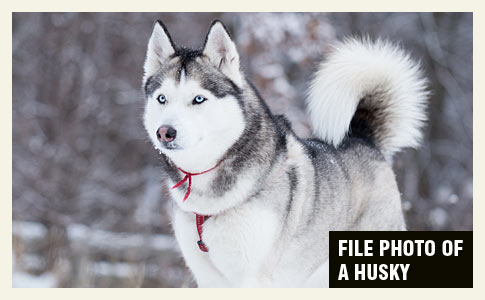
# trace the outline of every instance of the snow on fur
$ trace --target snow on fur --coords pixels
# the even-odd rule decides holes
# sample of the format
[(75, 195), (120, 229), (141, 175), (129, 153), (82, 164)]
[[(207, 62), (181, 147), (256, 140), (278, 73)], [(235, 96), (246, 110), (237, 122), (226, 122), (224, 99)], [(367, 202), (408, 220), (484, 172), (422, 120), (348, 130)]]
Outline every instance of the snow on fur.
[(370, 101), (363, 103), (365, 109), (380, 108), (381, 114), (369, 116), (369, 124), (377, 124), (372, 128), (374, 141), (387, 160), (391, 161), (393, 154), (405, 147), (418, 147), (422, 135), (421, 130), (426, 119), (425, 108), (427, 101), (426, 81), (422, 74), (419, 64), (413, 61), (407, 53), (397, 46), (385, 41), (380, 40), (373, 42), (368, 39), (361, 40), (355, 39), (349, 39), (334, 46), (332, 51), (327, 60), (321, 64), (312, 84), (307, 101), (310, 119), (316, 135), (337, 147), (349, 131), (351, 122), (361, 99), (365, 97), (370, 97)]

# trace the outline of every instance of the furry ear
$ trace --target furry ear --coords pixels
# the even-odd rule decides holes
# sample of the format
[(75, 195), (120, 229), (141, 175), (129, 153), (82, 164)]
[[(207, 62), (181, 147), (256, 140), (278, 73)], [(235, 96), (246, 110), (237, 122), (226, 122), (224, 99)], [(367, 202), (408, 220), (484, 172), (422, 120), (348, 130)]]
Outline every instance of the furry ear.
[(231, 79), (236, 85), (241, 86), (242, 84), (242, 76), (240, 70), (240, 65), (239, 56), (235, 44), (231, 38), (226, 28), (221, 21), (215, 20), (211, 25), (206, 40), (203, 51), (203, 54), (208, 57), (211, 63), (223, 73)]
[(149, 40), (144, 68), (144, 76), (143, 81), (145, 82), (148, 77), (151, 76), (157, 72), (163, 64), (171, 55), (175, 53), (175, 48), (173, 44), (172, 40), (166, 28), (163, 23), (158, 19), (154, 26), (153, 31)]

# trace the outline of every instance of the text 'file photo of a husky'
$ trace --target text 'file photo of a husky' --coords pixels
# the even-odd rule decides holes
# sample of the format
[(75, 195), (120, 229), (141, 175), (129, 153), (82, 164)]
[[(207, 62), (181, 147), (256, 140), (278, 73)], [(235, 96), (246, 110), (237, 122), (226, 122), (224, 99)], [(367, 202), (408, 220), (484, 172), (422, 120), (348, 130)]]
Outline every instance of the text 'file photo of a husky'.
[(400, 48), (388, 42), (351, 39), (336, 45), (326, 61), (321, 64), (312, 83), (307, 102), (311, 122), (317, 139), (304, 140), (297, 137), (285, 117), (273, 115), (259, 94), (240, 69), (240, 61), (236, 46), (221, 21), (213, 21), (202, 49), (194, 50), (176, 46), (164, 25), (158, 20), (149, 39), (143, 81), (146, 103), (144, 114), (144, 124), (151, 141), (160, 152), (167, 184), (173, 201), (173, 225), (175, 234), (185, 260), (200, 287), (328, 287), (328, 246), (329, 230), (406, 230), (398, 189), (391, 166), (392, 155), (404, 147), (414, 147), (419, 144), (427, 100), (426, 82), (418, 65)]

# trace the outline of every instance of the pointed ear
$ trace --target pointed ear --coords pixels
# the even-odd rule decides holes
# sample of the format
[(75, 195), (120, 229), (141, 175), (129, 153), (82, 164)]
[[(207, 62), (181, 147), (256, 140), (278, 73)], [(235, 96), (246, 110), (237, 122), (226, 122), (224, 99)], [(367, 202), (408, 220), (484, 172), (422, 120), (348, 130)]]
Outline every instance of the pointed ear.
[(164, 24), (159, 20), (155, 24), (150, 38), (148, 44), (147, 52), (144, 67), (144, 76), (143, 81), (145, 82), (148, 77), (151, 76), (157, 72), (163, 64), (171, 55), (175, 53), (175, 48), (173, 44), (172, 40)]
[(209, 58), (210, 62), (223, 73), (231, 79), (236, 85), (241, 86), (242, 84), (242, 75), (240, 71), (240, 65), (239, 56), (235, 44), (231, 38), (226, 28), (221, 21), (215, 20), (211, 25), (206, 40), (203, 51), (204, 55)]

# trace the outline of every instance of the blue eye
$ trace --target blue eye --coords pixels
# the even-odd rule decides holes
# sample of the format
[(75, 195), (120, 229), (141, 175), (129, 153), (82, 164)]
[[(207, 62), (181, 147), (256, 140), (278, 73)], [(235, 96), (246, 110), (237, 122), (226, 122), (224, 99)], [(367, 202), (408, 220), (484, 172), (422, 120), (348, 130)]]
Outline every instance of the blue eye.
[(158, 96), (157, 99), (159, 103), (164, 104), (165, 104), (166, 100), (166, 97), (165, 96), (161, 94), (161, 95)]
[(193, 104), (200, 104), (207, 100), (208, 99), (200, 95), (199, 95), (195, 97), (193, 101)]

